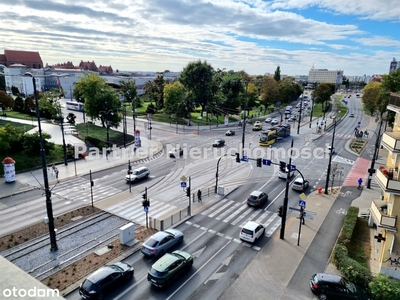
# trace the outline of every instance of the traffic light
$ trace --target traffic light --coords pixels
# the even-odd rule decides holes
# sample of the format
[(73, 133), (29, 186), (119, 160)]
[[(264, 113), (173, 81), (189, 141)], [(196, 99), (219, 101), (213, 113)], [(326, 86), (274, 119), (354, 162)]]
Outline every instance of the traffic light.
[(147, 205), (145, 206), (150, 207), (150, 199), (147, 199)]
[(262, 159), (261, 158), (257, 158), (257, 167), (262, 167)]
[(240, 157), (239, 153), (236, 153), (236, 162), (239, 163), (240, 163)]
[(286, 162), (282, 161), (280, 161), (280, 171), (282, 172), (286, 172)]
[(146, 194), (143, 194), (142, 197), (145, 201), (146, 199)]
[(279, 206), (278, 209), (278, 215), (279, 217), (283, 217), (283, 206)]
[(128, 166), (128, 170), (127, 174), (129, 175), (132, 174), (131, 168), (132, 170), (130, 163)]
[(190, 197), (190, 187), (187, 187), (186, 189), (186, 193), (187, 197)]

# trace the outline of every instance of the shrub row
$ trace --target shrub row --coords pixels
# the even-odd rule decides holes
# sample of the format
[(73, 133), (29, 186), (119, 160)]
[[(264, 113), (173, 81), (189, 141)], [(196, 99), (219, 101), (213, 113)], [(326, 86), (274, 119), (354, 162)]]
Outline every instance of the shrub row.
[(334, 249), (333, 258), (333, 262), (340, 272), (348, 279), (359, 286), (368, 290), (372, 298), (378, 300), (387, 300), (400, 299), (400, 284), (390, 280), (389, 276), (379, 274), (374, 278), (369, 270), (348, 256), (348, 249), (347, 247), (351, 241), (354, 229), (356, 225), (359, 209), (356, 207), (350, 207), (344, 221), (344, 223), (336, 245)]

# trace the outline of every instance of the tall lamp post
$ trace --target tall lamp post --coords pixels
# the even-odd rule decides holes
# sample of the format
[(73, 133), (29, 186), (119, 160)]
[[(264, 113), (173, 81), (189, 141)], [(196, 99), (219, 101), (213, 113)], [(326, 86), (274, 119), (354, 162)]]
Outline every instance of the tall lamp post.
[(215, 192), (216, 193), (217, 193), (218, 187), (218, 179), (219, 165), (220, 161), (222, 158), (223, 157), (228, 155), (226, 154), (225, 154), (219, 158), (217, 164), (216, 177)]
[(297, 134), (301, 133), (300, 132), (300, 127), (301, 119), (302, 111), (303, 101), (304, 93), (303, 91), (302, 97), (300, 103), (299, 117), (298, 122)]
[(49, 186), (47, 169), (45, 149), (44, 146), (44, 142), (42, 134), (40, 116), (39, 106), (36, 88), (36, 78), (30, 73), (28, 72), (23, 75), (27, 76), (32, 77), (34, 95), (36, 111), (36, 115), (38, 123), (38, 129), (40, 141), (42, 166), (44, 184), (46, 201), (46, 205), (48, 221), (49, 230), (50, 238), (50, 247), (51, 245), (50, 251), (54, 252), (58, 250), (56, 239), (56, 234), (54, 224), (53, 210), (52, 209), (51, 192)]
[(110, 113), (113, 114), (113, 110), (111, 109), (110, 109), (106, 111), (101, 111), (99, 112), (100, 114), (99, 116), (101, 117), (101, 113), (106, 115), (106, 135), (107, 147), (109, 147), (109, 115)]
[(336, 125), (336, 119), (334, 116), (334, 127), (333, 131), (332, 140), (330, 148), (330, 153), (328, 167), (326, 181), (324, 194), (328, 194), (329, 180), (331, 168), (332, 157), (334, 146), (335, 131)]
[(378, 152), (380, 139), (382, 124), (383, 124), (383, 120), (381, 120), (379, 128), (378, 134), (376, 137), (375, 147), (373, 157), (371, 163), (371, 164), (369, 171), (368, 169), (369, 175), (367, 183), (367, 188), (370, 189), (371, 187), (371, 185), (372, 177), (375, 172), (374, 166), (376, 161), (376, 157)]
[(246, 113), (248, 98), (248, 82), (245, 81), (245, 89), (246, 95), (243, 112), (243, 116), (242, 133), (242, 158), (244, 155), (245, 140), (245, 136), (246, 118)]
[(311, 112), (310, 119), (309, 128), (311, 128), (312, 122), (313, 113), (314, 103), (313, 99), (311, 99), (310, 103), (311, 101)]
[(65, 141), (64, 129), (63, 125), (64, 121), (64, 117), (61, 113), (60, 115), (60, 122), (62, 134), (63, 147), (64, 161), (65, 166), (69, 165), (68, 164), (67, 155), (67, 151)]
[(136, 106), (135, 99), (132, 99), (132, 113), (133, 119), (134, 133), (136, 130)]

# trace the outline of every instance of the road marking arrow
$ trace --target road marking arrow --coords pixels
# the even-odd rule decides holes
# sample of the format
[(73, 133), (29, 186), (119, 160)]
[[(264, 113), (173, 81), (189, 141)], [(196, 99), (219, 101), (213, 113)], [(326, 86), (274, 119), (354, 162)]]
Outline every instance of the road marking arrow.
[(192, 254), (193, 257), (196, 258), (200, 257), (200, 256), (206, 248), (207, 247), (204, 247), (202, 248), (197, 251), (193, 253)]

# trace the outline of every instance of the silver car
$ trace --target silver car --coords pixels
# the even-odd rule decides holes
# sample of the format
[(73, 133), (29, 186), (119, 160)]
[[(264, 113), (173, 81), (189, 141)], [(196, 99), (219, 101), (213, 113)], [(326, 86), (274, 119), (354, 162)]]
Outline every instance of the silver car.
[(169, 249), (178, 244), (182, 242), (184, 238), (184, 236), (182, 232), (176, 229), (168, 229), (166, 230), (157, 232), (145, 241), (142, 246), (141, 251), (145, 256), (159, 257), (165, 254)]
[(304, 191), (308, 188), (309, 184), (309, 182), (308, 180), (304, 180), (303, 182), (303, 178), (299, 177), (293, 182), (292, 189), (294, 190), (303, 192)]

